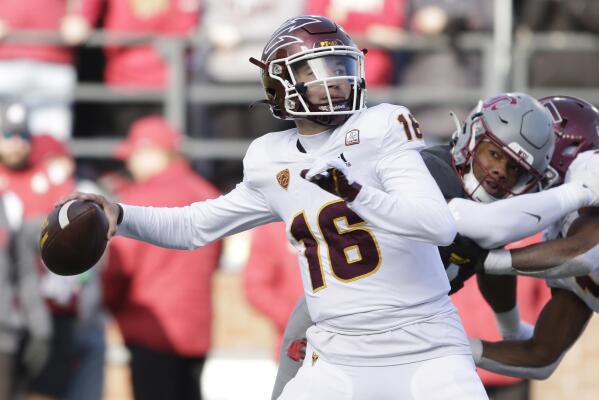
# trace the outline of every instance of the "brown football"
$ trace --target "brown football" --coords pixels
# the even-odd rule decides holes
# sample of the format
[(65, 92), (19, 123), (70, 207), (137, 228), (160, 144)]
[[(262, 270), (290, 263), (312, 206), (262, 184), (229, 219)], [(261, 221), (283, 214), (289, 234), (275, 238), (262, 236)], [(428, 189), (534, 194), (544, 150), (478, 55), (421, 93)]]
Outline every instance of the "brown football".
[(60, 275), (75, 275), (85, 272), (99, 261), (107, 245), (108, 221), (102, 209), (96, 204), (90, 201), (71, 200), (51, 212), (43, 223), (40, 238), (40, 247), (42, 259), (49, 270)]

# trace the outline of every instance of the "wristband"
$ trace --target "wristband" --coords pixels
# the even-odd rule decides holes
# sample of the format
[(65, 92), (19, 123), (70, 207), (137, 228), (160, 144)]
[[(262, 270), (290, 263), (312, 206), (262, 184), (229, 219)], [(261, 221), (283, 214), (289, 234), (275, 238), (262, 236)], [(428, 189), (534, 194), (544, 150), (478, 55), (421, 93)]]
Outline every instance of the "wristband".
[(496, 275), (514, 275), (512, 267), (512, 259), (510, 250), (501, 249), (497, 249), (489, 252), (484, 262), (484, 271), (489, 274)]

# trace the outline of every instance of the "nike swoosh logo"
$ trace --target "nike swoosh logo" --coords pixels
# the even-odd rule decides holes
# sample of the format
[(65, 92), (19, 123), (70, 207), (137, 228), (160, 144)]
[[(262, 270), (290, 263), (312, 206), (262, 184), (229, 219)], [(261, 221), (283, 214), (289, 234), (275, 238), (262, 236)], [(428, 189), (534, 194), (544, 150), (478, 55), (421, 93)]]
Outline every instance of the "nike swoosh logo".
[(541, 216), (539, 216), (539, 215), (527, 212), (523, 212), (526, 214), (537, 219), (537, 223), (539, 223), (541, 220)]

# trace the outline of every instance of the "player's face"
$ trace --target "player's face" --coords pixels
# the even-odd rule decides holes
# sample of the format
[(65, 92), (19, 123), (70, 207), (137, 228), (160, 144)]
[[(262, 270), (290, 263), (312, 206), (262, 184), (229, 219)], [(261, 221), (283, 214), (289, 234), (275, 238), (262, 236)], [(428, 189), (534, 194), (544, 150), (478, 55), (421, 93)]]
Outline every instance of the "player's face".
[(145, 181), (166, 169), (170, 161), (170, 156), (168, 152), (162, 149), (154, 147), (142, 147), (142, 148), (135, 150), (126, 161), (127, 168), (136, 182), (141, 182)]
[(503, 198), (507, 193), (518, 181), (524, 172), (513, 159), (506, 154), (500, 147), (488, 141), (484, 141), (478, 145), (476, 152), (476, 158), (473, 164), (473, 173), (477, 180), (490, 195), (497, 198)]
[(351, 84), (349, 79), (335, 78), (346, 76), (355, 76), (355, 59), (345, 56), (326, 56), (304, 61), (293, 67), (295, 77), (297, 82), (306, 83), (307, 93), (307, 99), (310, 103), (315, 105), (328, 104), (327, 89), (333, 103), (349, 100), (351, 92)]

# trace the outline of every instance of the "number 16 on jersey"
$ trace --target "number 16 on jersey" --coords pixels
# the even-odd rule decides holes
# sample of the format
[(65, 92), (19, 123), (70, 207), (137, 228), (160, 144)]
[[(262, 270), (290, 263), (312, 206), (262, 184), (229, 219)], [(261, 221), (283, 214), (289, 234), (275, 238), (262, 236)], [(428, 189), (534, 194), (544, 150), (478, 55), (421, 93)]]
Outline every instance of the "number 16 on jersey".
[(321, 245), (328, 259), (332, 274), (335, 279), (344, 282), (351, 282), (374, 274), (381, 265), (381, 256), (378, 243), (372, 231), (365, 227), (366, 223), (363, 219), (350, 209), (342, 199), (325, 204), (319, 211), (316, 218), (316, 225), (323, 239), (319, 240), (308, 220), (306, 213), (302, 211), (296, 214), (291, 224), (290, 233), (296, 241), (303, 244), (308, 266), (313, 292), (326, 288), (325, 274), (321, 257)]

